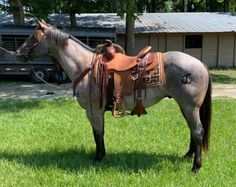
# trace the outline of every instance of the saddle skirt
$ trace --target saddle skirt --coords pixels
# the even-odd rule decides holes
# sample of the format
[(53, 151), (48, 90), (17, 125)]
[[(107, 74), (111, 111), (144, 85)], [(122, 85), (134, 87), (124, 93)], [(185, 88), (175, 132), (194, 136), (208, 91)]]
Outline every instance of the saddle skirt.
[[(130, 95), (134, 89), (135, 78), (137, 77), (137, 67), (140, 60), (141, 59), (139, 59), (135, 57), (129, 57), (124, 55), (120, 53), (117, 53), (114, 59), (113, 59), (107, 63), (107, 70), (109, 74), (114, 74), (114, 79), (115, 93), (117, 94)], [(144, 58), (147, 58), (146, 76), (144, 80), (146, 87), (151, 87), (155, 86), (164, 85), (165, 83), (165, 74), (163, 57), (163, 53), (159, 52), (154, 52), (156, 53), (148, 53), (148, 55)], [(102, 62), (102, 55), (100, 55), (99, 60), (95, 62), (94, 71), (94, 79), (97, 85), (102, 85), (103, 80), (102, 79), (102, 73), (106, 73), (102, 71), (101, 72)]]
[[(111, 95), (115, 98), (115, 102), (119, 108), (120, 105), (124, 106), (123, 99), (122, 99), (124, 95), (131, 95), (132, 93), (138, 92), (138, 97), (140, 97), (141, 91), (144, 88), (157, 86), (165, 84), (165, 73), (164, 68), (163, 53), (157, 52), (155, 53), (148, 53), (144, 58), (140, 59), (136, 57), (131, 57), (118, 53), (115, 56), (111, 61), (103, 63), (102, 58), (102, 54), (98, 59), (94, 66), (94, 77), (96, 84), (100, 85), (100, 107), (102, 107), (103, 99), (105, 92), (111, 92), (105, 95)], [(140, 71), (143, 67), (140, 67), (141, 63), (144, 63), (145, 69), (145, 73), (141, 73), (143, 75), (140, 75)], [(112, 78), (112, 82), (108, 80)], [(142, 76), (141, 79), (137, 76)], [(146, 111), (142, 112), (146, 114)], [(108, 85), (108, 83), (111, 84), (113, 85)], [(106, 88), (110, 88), (107, 90)]]
[(129, 95), (133, 93), (136, 97), (136, 91), (137, 89), (136, 105), (132, 113), (139, 116), (142, 114), (148, 114), (142, 104), (142, 89), (146, 89), (147, 87), (151, 87), (165, 84), (165, 73), (164, 68), (163, 53), (157, 52), (155, 53), (148, 53), (141, 59), (137, 57), (131, 57), (118, 53), (115, 56), (111, 61), (107, 62), (102, 62), (102, 55), (95, 65), (94, 68), (94, 77), (97, 84), (100, 85), (100, 108), (103, 104), (104, 92), (107, 96), (107, 101), (114, 100), (111, 98), (115, 98), (114, 104), (106, 103), (109, 105), (113, 105), (112, 111), (113, 117), (124, 117), (115, 114), (115, 110), (119, 109), (119, 108), (123, 110), (123, 113), (126, 113), (123, 98), (124, 95)]

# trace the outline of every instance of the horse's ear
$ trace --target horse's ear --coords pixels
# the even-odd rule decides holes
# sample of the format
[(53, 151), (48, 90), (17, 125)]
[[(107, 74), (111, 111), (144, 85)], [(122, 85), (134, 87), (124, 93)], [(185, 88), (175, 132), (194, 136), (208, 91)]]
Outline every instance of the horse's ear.
[(47, 25), (45, 21), (40, 19), (41, 20), (37, 19), (36, 20), (36, 21), (38, 25), (39, 28), (44, 29), (48, 26)]
[(44, 21), (46, 20), (41, 19), (41, 22), (45, 24), (48, 24)]

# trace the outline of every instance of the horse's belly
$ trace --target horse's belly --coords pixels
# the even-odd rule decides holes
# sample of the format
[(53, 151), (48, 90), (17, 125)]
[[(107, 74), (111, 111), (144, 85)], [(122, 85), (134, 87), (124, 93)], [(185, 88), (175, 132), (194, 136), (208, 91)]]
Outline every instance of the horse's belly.
[[(146, 108), (151, 106), (155, 104), (165, 97), (167, 95), (164, 92), (164, 86), (156, 86), (158, 87), (147, 88), (145, 92), (145, 90), (142, 91), (142, 102), (144, 107)], [(137, 92), (136, 94), (132, 94), (129, 96), (123, 96), (123, 100), (126, 108), (128, 110), (133, 110), (136, 104), (136, 102)]]

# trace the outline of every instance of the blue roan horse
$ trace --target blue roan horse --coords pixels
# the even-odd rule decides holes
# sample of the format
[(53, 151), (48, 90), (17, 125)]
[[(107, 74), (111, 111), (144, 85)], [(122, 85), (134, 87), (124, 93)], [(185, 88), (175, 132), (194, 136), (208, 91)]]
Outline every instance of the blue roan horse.
[[(146, 96), (143, 100), (144, 107), (148, 107), (155, 104), (166, 97), (172, 97), (177, 102), (184, 117), (190, 129), (191, 137), (189, 149), (185, 156), (190, 157), (194, 155), (194, 160), (192, 169), (195, 173), (201, 166), (201, 162), (202, 150), (207, 151), (209, 142), (211, 117), (211, 80), (209, 72), (202, 62), (191, 56), (181, 52), (172, 51), (164, 53), (164, 60), (166, 79), (166, 84), (154, 87), (148, 87), (146, 90)], [(31, 56), (50, 55), (57, 59), (73, 83), (77, 77), (89, 67), (96, 57), (97, 54), (90, 48), (81, 42), (69, 35), (42, 21), (38, 21), (38, 25), (35, 31), (14, 54), (18, 55)], [(89, 73), (85, 74), (80, 82), (75, 89), (75, 94), (80, 105), (85, 109), (93, 130), (94, 137), (96, 145), (96, 153), (95, 160), (101, 161), (105, 154), (104, 135), (104, 116), (105, 110), (106, 98), (104, 95), (102, 107), (101, 107), (98, 99), (100, 95), (100, 87), (94, 81), (92, 71), (89, 71)], [(128, 96), (124, 96), (123, 99), (126, 109), (131, 110), (135, 107), (134, 94)]]

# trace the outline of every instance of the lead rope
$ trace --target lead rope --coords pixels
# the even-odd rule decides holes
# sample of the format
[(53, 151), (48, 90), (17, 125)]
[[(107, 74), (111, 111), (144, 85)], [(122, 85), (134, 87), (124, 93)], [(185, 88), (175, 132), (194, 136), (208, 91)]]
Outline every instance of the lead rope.
[(31, 71), (35, 74), (37, 78), (41, 80), (42, 82), (51, 87), (53, 87), (59, 90), (60, 88), (61, 90), (61, 88), (57, 86), (50, 83), (49, 83), (42, 78), (35, 72), (33, 67), (29, 62), (28, 60), (26, 63), (27, 64), (28, 64)]
[[(90, 78), (89, 83), (90, 81), (89, 85), (90, 83), (89, 88), (89, 94), (90, 108), (91, 116), (93, 124), (94, 122), (93, 107), (92, 102), (92, 92), (94, 91), (92, 85), (92, 81), (94, 68), (92, 68), (90, 72)], [(91, 67), (93, 67), (95, 58), (96, 56), (95, 52), (93, 55), (93, 57), (91, 63)]]
[[(51, 87), (58, 88), (56, 89), (60, 89), (60, 87), (54, 85), (49, 83), (40, 77), (34, 70), (32, 66), (29, 62), (30, 61), (26, 61), (26, 64), (29, 65), (30, 70), (35, 74), (38, 79), (39, 79), (47, 85)], [(13, 56), (17, 56), (15, 54), (15, 52), (8, 50), (2, 47), (0, 47), (0, 49), (4, 51)]]
[(0, 49), (12, 55), (16, 54), (15, 53), (15, 52), (8, 50), (2, 47), (0, 47)]

